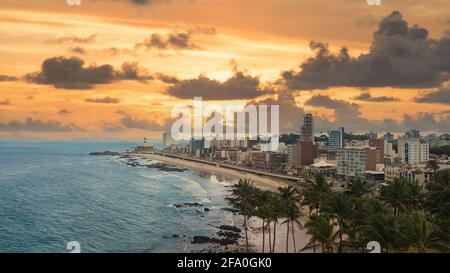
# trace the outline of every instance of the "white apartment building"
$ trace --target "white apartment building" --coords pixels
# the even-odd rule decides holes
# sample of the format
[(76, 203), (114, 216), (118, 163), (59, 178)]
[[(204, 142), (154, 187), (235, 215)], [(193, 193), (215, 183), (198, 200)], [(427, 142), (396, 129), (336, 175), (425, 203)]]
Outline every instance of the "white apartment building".
[(429, 147), (428, 143), (421, 143), (421, 141), (417, 139), (398, 139), (398, 155), (400, 159), (403, 164), (416, 165), (421, 163), (425, 163), (429, 161)]

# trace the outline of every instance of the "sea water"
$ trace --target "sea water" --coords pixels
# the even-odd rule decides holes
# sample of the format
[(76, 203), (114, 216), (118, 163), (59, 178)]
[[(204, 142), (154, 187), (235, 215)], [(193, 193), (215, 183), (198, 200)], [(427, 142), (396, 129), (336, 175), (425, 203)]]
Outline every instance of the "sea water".
[[(80, 243), (81, 252), (183, 252), (198, 251), (200, 246), (195, 246), (190, 243), (196, 235), (213, 236), (218, 231), (217, 227), (223, 224), (232, 224), (232, 215), (225, 208), (229, 207), (226, 198), (229, 194), (229, 187), (237, 180), (192, 170), (181, 172), (169, 172), (143, 166), (134, 167), (126, 164), (126, 160), (118, 157), (104, 156), (89, 156), (90, 152), (110, 150), (118, 152), (133, 148), (137, 144), (132, 142), (80, 141), (0, 141), (0, 252), (69, 252), (66, 248), (68, 242), (75, 241)], [(189, 207), (177, 208), (172, 205), (183, 203), (201, 203), (203, 207)], [(211, 211), (204, 211), (205, 206)]]

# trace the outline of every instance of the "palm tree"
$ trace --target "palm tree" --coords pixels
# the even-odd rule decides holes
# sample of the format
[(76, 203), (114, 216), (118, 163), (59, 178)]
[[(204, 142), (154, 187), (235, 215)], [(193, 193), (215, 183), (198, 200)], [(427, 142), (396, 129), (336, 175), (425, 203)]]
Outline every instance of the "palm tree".
[(235, 206), (239, 208), (241, 213), (244, 217), (244, 226), (246, 245), (246, 249), (249, 253), (248, 234), (248, 221), (251, 216), (254, 215), (255, 209), (256, 198), (255, 193), (256, 192), (252, 182), (246, 179), (244, 180), (241, 179), (236, 185), (233, 185), (232, 193), (235, 198), (234, 202)]
[(438, 161), (435, 160), (431, 160), (427, 162), (426, 167), (428, 169), (432, 170), (433, 172), (437, 172), (440, 168)]
[(407, 245), (410, 245), (416, 248), (419, 253), (424, 253), (436, 243), (436, 236), (435, 238), (436, 227), (430, 222), (426, 218), (423, 212), (419, 211), (415, 211), (411, 213), (400, 218), (400, 233), (405, 241)]
[(418, 197), (413, 195), (416, 194), (412, 192), (417, 189), (413, 189), (414, 185), (412, 182), (410, 182), (404, 178), (395, 178), (394, 180), (381, 188), (380, 197), (381, 200), (392, 207), (394, 212), (394, 216), (399, 216), (401, 212), (406, 211), (413, 204), (414, 206), (419, 205), (414, 200)]
[(300, 251), (302, 251), (313, 248), (315, 252), (316, 245), (317, 246), (316, 242), (318, 242), (321, 247), (323, 253), (328, 252), (332, 252), (335, 244), (336, 233), (335, 235), (334, 230), (334, 226), (331, 222), (329, 218), (325, 213), (320, 215), (315, 215), (311, 216), (309, 220), (305, 225), (307, 231), (306, 233), (311, 236), (309, 243)]
[(328, 197), (323, 204), (322, 211), (327, 213), (330, 216), (336, 220), (336, 224), (338, 227), (337, 234), (339, 238), (338, 252), (342, 252), (343, 240), (343, 235), (350, 232), (348, 231), (349, 225), (349, 219), (351, 218), (351, 214), (355, 207), (354, 203), (354, 199), (352, 196), (339, 192), (332, 192)]
[(327, 181), (326, 176), (319, 174), (315, 176), (314, 181), (310, 180), (306, 180), (306, 184), (305, 189), (303, 193), (303, 200), (302, 205), (307, 205), (311, 214), (314, 209), (317, 216), (320, 212), (321, 205), (331, 191), (331, 185)]
[[(280, 203), (283, 216), (287, 219), (282, 223), (285, 223), (287, 227), (286, 242), (286, 252), (288, 252), (289, 246), (289, 237), (290, 227), (291, 221), (295, 221), (297, 217), (300, 214), (299, 209), (297, 204), (301, 201), (301, 196), (296, 188), (289, 186), (279, 188)], [(295, 235), (293, 236), (294, 240), (295, 240)], [(291, 231), (294, 233), (294, 230)]]
[(358, 178), (358, 179), (350, 181), (347, 185), (346, 188), (346, 193), (352, 196), (359, 197), (365, 197), (369, 195), (373, 190), (373, 185), (367, 181), (366, 180), (362, 180)]
[[(280, 219), (281, 215), (281, 211), (280, 206), (281, 208), (280, 202), (280, 198), (279, 194), (276, 193), (272, 195), (272, 199), (270, 203), (270, 209), (271, 207), (270, 213), (269, 222), (274, 224), (273, 225), (273, 232), (272, 245), (271, 252), (273, 253), (275, 252), (276, 238), (276, 228), (278, 224), (278, 220)], [(270, 223), (269, 225), (269, 235), (270, 233)]]
[[(268, 224), (270, 229), (270, 223), (269, 221), (272, 211), (271, 205), (272, 197), (272, 193), (268, 191), (259, 191), (257, 197), (257, 207), (255, 213), (255, 215), (262, 219), (262, 224), (263, 242), (262, 249), (262, 253), (266, 252), (265, 251), (265, 241), (266, 228)], [(269, 238), (269, 250), (270, 248), (270, 236)], [(270, 235), (270, 230), (269, 231), (269, 237)]]

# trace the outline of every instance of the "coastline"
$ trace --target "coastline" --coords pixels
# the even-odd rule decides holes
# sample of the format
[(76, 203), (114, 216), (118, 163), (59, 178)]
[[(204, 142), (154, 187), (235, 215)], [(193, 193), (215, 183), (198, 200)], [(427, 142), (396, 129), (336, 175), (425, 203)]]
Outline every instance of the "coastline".
[(225, 175), (233, 178), (240, 179), (248, 179), (252, 181), (256, 187), (265, 190), (273, 191), (277, 191), (279, 187), (288, 186), (299, 186), (299, 184), (291, 181), (284, 180), (272, 178), (267, 177), (249, 173), (243, 171), (239, 171), (231, 169), (218, 167), (213, 165), (205, 164), (198, 162), (191, 161), (179, 159), (153, 154), (128, 153), (128, 155), (132, 156), (145, 158), (155, 160), (161, 162), (191, 169), (203, 171)]
[[(263, 190), (273, 191), (277, 191), (279, 187), (288, 186), (299, 186), (298, 183), (290, 181), (261, 176), (231, 169), (218, 167), (216, 166), (193, 161), (185, 160), (153, 154), (128, 153), (129, 156), (140, 157), (158, 161), (164, 163), (195, 170), (224, 175), (232, 178), (241, 179), (248, 179), (252, 181), (255, 186)], [(251, 252), (260, 253), (262, 250), (263, 240), (262, 229), (262, 221), (255, 217), (249, 219), (249, 227), (248, 231), (249, 237), (249, 244)], [(277, 231), (275, 249), (275, 253), (282, 253), (286, 252), (285, 248), (286, 244), (286, 225), (282, 225), (283, 219), (281, 219), (276, 227)], [(295, 224), (295, 243), (297, 252), (307, 244), (309, 237), (306, 233), (307, 232)], [(245, 238), (241, 238), (237, 245), (231, 245), (226, 247), (226, 251), (235, 252), (245, 252)], [(238, 214), (233, 214), (232, 220), (234, 225), (242, 228), (243, 224), (243, 217)], [(289, 252), (293, 252), (293, 240), (291, 232), (289, 238)], [(265, 252), (268, 252), (268, 233), (266, 233)], [(307, 216), (299, 218), (302, 225), (307, 221)]]

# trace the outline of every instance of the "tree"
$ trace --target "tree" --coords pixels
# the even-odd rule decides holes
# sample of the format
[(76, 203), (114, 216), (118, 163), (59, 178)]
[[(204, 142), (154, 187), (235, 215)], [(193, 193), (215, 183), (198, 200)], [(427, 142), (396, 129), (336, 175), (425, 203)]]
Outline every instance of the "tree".
[(418, 209), (423, 203), (423, 196), (422, 189), (417, 182), (411, 182), (403, 178), (395, 178), (394, 180), (381, 188), (380, 199), (381, 200), (392, 207), (394, 212), (394, 216), (399, 216), (403, 212), (413, 209)]
[(250, 180), (241, 180), (235, 185), (233, 185), (232, 193), (235, 198), (233, 201), (234, 205), (239, 208), (240, 212), (244, 217), (244, 226), (246, 245), (246, 249), (249, 253), (248, 234), (248, 221), (251, 216), (254, 215), (255, 209), (256, 197), (255, 192), (256, 192), (255, 188)]
[(300, 210), (298, 205), (301, 201), (301, 196), (296, 188), (289, 186), (281, 187), (277, 190), (279, 190), (280, 201), (282, 216), (287, 219), (282, 223), (285, 223), (287, 227), (286, 242), (286, 252), (288, 252), (289, 246), (289, 241), (290, 225), (292, 228), (293, 237), (294, 245), (294, 250), (296, 250), (295, 245), (295, 240), (294, 227), (293, 223), (297, 221), (297, 219), (300, 215)]
[(331, 191), (331, 185), (327, 181), (326, 177), (321, 174), (315, 176), (314, 181), (310, 180), (306, 180), (306, 184), (305, 189), (303, 192), (303, 200), (302, 205), (306, 205), (309, 207), (310, 215), (314, 210), (317, 216), (320, 212), (321, 205)]
[(302, 251), (313, 248), (315, 250), (317, 243), (320, 245), (323, 253), (329, 252), (333, 252), (333, 248), (335, 245), (336, 233), (334, 233), (334, 226), (331, 221), (329, 217), (325, 214), (321, 215), (312, 215), (308, 221), (305, 225), (306, 233), (311, 236), (309, 243), (300, 251)]
[(432, 172), (437, 172), (440, 168), (438, 161), (435, 160), (431, 160), (427, 162), (426, 167), (428, 169), (434, 171)]
[(358, 178), (358, 179), (350, 181), (346, 186), (346, 193), (352, 196), (357, 197), (365, 197), (369, 195), (373, 190), (373, 184), (372, 184), (365, 180), (362, 180)]
[(333, 219), (335, 219), (336, 224), (338, 227), (337, 234), (339, 239), (338, 252), (342, 252), (343, 240), (343, 236), (345, 233), (349, 233), (349, 225), (351, 213), (354, 209), (354, 199), (353, 197), (340, 192), (332, 192), (325, 200), (322, 207), (322, 212), (326, 213)]
[[(262, 222), (263, 241), (262, 248), (262, 253), (266, 252), (265, 251), (265, 243), (266, 239), (265, 237), (267, 224), (270, 228), (270, 219), (272, 212), (272, 193), (268, 191), (258, 191), (256, 204), (257, 202), (257, 207), (255, 213), (257, 217), (261, 218)], [(269, 252), (271, 243), (270, 242), (270, 237), (269, 240)], [(269, 237), (270, 235), (270, 230), (269, 232)]]
[(430, 222), (426, 218), (425, 214), (420, 211), (413, 211), (412, 213), (408, 214), (402, 216), (399, 221), (400, 229), (400, 233), (405, 242), (406, 245), (415, 247), (419, 253), (424, 253), (428, 251), (432, 246), (436, 244), (436, 227)]

